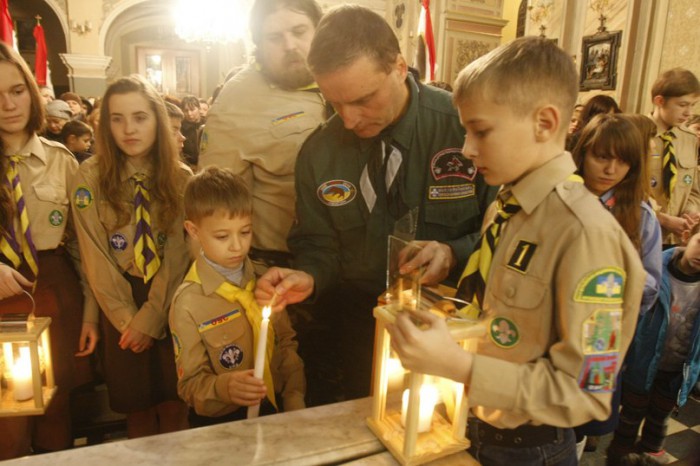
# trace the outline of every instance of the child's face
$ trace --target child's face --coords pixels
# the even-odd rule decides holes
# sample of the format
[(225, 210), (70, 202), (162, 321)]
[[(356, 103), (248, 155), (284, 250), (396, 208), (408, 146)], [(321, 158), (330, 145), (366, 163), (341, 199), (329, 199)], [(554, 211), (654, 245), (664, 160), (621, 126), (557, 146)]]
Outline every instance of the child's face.
[(187, 121), (195, 123), (199, 121), (200, 119), (200, 107), (198, 106), (188, 106), (188, 107), (184, 109), (184, 114)]
[(81, 102), (79, 102), (72, 100), (67, 100), (66, 102), (71, 110), (71, 112), (74, 116), (79, 114), (83, 112), (83, 107)]
[(686, 246), (686, 248), (681, 259), (681, 268), (684, 273), (689, 274), (695, 274), (700, 273), (700, 233), (697, 233), (690, 238)]
[(0, 137), (4, 138), (8, 136), (26, 132), (26, 128), (31, 114), (31, 97), (25, 81), (22, 75), (16, 66), (8, 62), (0, 62)]
[(131, 92), (123, 94), (114, 94), (109, 99), (109, 118), (110, 130), (116, 144), (123, 153), (129, 157), (140, 159), (147, 157), (156, 141), (157, 135), (157, 121), (156, 116), (147, 99), (138, 92)]
[(687, 120), (692, 114), (692, 108), (699, 98), (691, 94), (683, 96), (657, 99), (658, 107), (658, 115), (660, 120), (669, 127), (679, 126)]
[(47, 128), (51, 133), (55, 134), (59, 134), (64, 125), (69, 121), (61, 118), (53, 117), (49, 116), (46, 120), (47, 124)]
[(613, 188), (622, 181), (630, 170), (630, 165), (613, 154), (595, 154), (590, 148), (586, 153), (583, 164), (584, 180), (586, 186), (590, 191), (599, 196)]
[(508, 106), (496, 104), (479, 97), (466, 99), (458, 108), (461, 123), (467, 131), (462, 153), (472, 161), (489, 185), (495, 186), (514, 182), (537, 167), (537, 143), (535, 139), (535, 122), (533, 117), (516, 115)]
[(190, 221), (185, 221), (185, 227), (190, 235), (199, 242), (204, 253), (208, 259), (219, 265), (229, 268), (235, 268), (242, 264), (250, 249), (252, 238), (252, 221), (250, 216), (238, 216), (230, 217), (228, 213), (222, 210), (218, 210), (213, 214), (202, 219), (196, 224)]
[(78, 152), (86, 152), (90, 147), (92, 138), (90, 134), (85, 134), (81, 136), (72, 135), (68, 137), (67, 145), (68, 149), (75, 153)]
[(184, 142), (186, 139), (182, 133), (181, 134), (182, 119), (177, 117), (170, 116), (170, 128), (175, 141), (176, 147), (181, 151), (184, 146)]

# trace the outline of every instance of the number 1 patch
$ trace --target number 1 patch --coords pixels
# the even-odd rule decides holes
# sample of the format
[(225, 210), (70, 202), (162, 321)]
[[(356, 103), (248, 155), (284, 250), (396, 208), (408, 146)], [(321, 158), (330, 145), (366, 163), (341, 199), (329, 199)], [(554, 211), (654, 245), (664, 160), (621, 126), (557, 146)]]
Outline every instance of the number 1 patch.
[(533, 243), (522, 240), (521, 239), (515, 249), (514, 253), (508, 262), (507, 266), (512, 269), (525, 274), (537, 247), (537, 245)]

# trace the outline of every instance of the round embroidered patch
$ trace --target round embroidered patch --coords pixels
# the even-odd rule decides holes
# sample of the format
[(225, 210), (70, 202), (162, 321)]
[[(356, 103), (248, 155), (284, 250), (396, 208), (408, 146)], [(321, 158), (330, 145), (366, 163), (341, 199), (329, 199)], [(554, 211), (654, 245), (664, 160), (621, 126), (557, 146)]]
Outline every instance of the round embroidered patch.
[(347, 204), (355, 198), (357, 191), (353, 184), (344, 180), (330, 180), (318, 187), (317, 194), (321, 202), (329, 206), (336, 207)]
[(499, 347), (508, 349), (514, 347), (519, 341), (519, 331), (514, 322), (507, 318), (503, 317), (496, 317), (489, 323), (489, 335), (492, 341)]
[(174, 354), (176, 360), (178, 360), (181, 353), (182, 348), (180, 340), (176, 333), (173, 332), (172, 335)]
[(120, 233), (116, 233), (110, 237), (110, 244), (113, 249), (117, 251), (124, 251), (126, 248), (128, 243), (126, 237)]
[(243, 354), (242, 350), (236, 344), (231, 344), (224, 347), (219, 356), (219, 361), (222, 366), (227, 369), (232, 369), (239, 366), (243, 359)]
[(471, 160), (467, 159), (462, 153), (461, 148), (449, 148), (436, 153), (431, 159), (431, 174), (436, 181), (449, 177), (460, 178), (473, 181), (477, 173), (477, 169)]
[(49, 221), (52, 226), (57, 226), (55, 227), (62, 225), (62, 224), (64, 220), (64, 215), (58, 210), (54, 210), (50, 212), (49, 217)]
[(165, 233), (162, 232), (157, 235), (157, 243), (158, 247), (163, 247), (165, 244), (167, 240), (167, 237)]
[(686, 174), (683, 179), (684, 184), (686, 185), (690, 185), (692, 182), (693, 181), (691, 176), (687, 174)]
[(85, 209), (91, 205), (93, 201), (93, 196), (91, 192), (87, 186), (81, 185), (76, 188), (74, 203), (76, 207), (81, 210)]
[(652, 176), (650, 180), (651, 187), (653, 188), (657, 186), (658, 182), (657, 178), (653, 176)]

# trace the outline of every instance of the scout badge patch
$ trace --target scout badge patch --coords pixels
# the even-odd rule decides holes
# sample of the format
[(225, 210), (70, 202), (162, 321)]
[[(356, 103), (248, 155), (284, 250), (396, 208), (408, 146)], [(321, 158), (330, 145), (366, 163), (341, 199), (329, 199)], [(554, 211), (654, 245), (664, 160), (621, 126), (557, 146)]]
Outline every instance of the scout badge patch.
[(61, 226), (64, 220), (64, 215), (58, 210), (53, 210), (49, 215), (49, 221), (51, 225), (56, 227)]
[(89, 188), (83, 185), (81, 185), (76, 188), (75, 197), (75, 204), (78, 209), (82, 210), (88, 207), (92, 204), (93, 200), (93, 196)]
[(110, 237), (110, 244), (113, 249), (117, 251), (124, 251), (126, 248), (128, 243), (126, 237), (120, 233), (116, 233)]
[(620, 348), (620, 335), (622, 327), (622, 309), (598, 309), (589, 318), (585, 320), (582, 326), (582, 348), (584, 354), (617, 353)]
[(332, 207), (338, 207), (349, 203), (355, 198), (357, 191), (353, 184), (344, 180), (330, 180), (319, 186), (317, 190), (317, 194), (320, 200), (325, 204)]
[(469, 181), (473, 181), (477, 173), (477, 169), (471, 160), (467, 159), (462, 153), (461, 148), (449, 148), (439, 152), (432, 157), (431, 162), (431, 173), (435, 181), (452, 177), (465, 179)]
[(626, 275), (623, 269), (615, 267), (609, 267), (596, 270), (586, 275), (577, 285), (574, 298), (575, 302), (591, 303), (614, 304), (619, 304), (623, 302), (624, 284)]
[(220, 354), (219, 359), (220, 364), (226, 369), (232, 369), (240, 365), (243, 359), (243, 354), (242, 350), (236, 344), (231, 344), (224, 347)]
[(611, 354), (589, 355), (584, 357), (583, 368), (578, 380), (580, 389), (590, 392), (613, 392), (615, 385), (615, 373), (617, 365), (618, 353), (609, 353)]
[(489, 338), (499, 347), (508, 349), (514, 347), (519, 341), (519, 331), (515, 323), (510, 319), (503, 317), (496, 317), (489, 323)]

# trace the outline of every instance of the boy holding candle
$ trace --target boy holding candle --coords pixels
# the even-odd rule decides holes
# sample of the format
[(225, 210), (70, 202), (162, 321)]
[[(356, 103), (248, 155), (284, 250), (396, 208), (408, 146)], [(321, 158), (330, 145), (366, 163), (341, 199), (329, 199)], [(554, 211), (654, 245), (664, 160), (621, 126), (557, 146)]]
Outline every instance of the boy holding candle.
[(418, 328), (408, 315), (400, 315), (389, 329), (394, 347), (406, 369), (464, 382), (473, 417), (469, 421), (470, 452), (484, 465), (521, 464), (577, 465), (573, 427), (594, 419), (603, 420), (609, 416), (616, 377), (634, 332), (644, 281), (644, 272), (638, 253), (616, 220), (584, 186), (570, 154), (564, 151), (566, 131), (577, 94), (577, 78), (573, 63), (564, 51), (545, 39), (527, 37), (512, 42), (467, 65), (456, 81), (454, 99), (467, 134), (463, 151), (490, 185), (504, 185), (497, 199), (497, 211), (473, 253), (461, 279), (457, 293), (484, 311), (487, 334), (479, 341), (475, 352), (464, 351), (450, 339), (445, 321), (424, 310), (413, 315), (425, 325)]
[(191, 237), (201, 245), (201, 251), (174, 297), (170, 313), (170, 323), (173, 336), (178, 379), (178, 394), (195, 410), (194, 425), (205, 425), (245, 418), (245, 411), (240, 407), (262, 405), (262, 413), (304, 408), (305, 382), (303, 364), (297, 353), (297, 342), (286, 311), (273, 313), (267, 335), (266, 354), (262, 378), (255, 377), (253, 369), (261, 326), (266, 324), (252, 293), (255, 283), (253, 267), (247, 256), (252, 240), (251, 195), (242, 179), (228, 170), (211, 167), (194, 176), (186, 188), (184, 197), (186, 220), (184, 226)]

